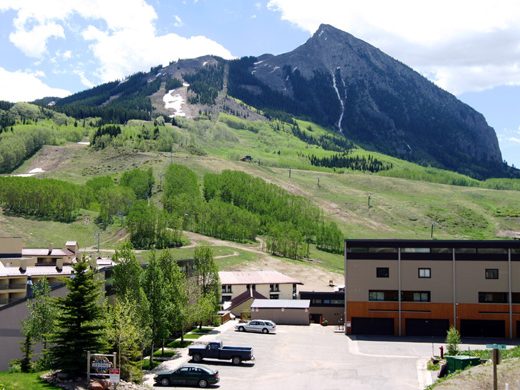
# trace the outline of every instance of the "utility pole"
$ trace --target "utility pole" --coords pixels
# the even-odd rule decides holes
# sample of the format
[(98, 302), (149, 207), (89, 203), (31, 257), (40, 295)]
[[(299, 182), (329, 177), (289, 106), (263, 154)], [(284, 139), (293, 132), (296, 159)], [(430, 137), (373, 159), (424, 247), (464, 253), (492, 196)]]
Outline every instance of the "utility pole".
[(431, 228), (431, 239), (433, 239), (434, 228), (434, 224), (432, 221)]
[(370, 211), (371, 205), (371, 194), (368, 194), (368, 198), (367, 202), (368, 208)]
[(170, 164), (173, 164), (173, 144), (172, 142), (170, 157)]
[(97, 252), (99, 255), (100, 249), (100, 233), (98, 230), (96, 234), (97, 236)]
[(319, 189), (320, 185), (320, 179), (318, 176), (317, 181), (317, 186)]
[(289, 178), (291, 178), (291, 168), (289, 168)]

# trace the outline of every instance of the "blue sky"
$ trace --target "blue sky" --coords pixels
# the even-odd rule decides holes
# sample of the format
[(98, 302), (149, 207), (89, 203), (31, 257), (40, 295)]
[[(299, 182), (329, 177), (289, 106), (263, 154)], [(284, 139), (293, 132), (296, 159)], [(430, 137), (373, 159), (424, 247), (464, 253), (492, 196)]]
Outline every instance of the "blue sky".
[(328, 23), (355, 35), (414, 68), (434, 82), (484, 114), (489, 124), (495, 128), (505, 160), (520, 167), (520, 30), (520, 3), (516, 0), (502, 0), (497, 3), (481, 0), (427, 0), (419, 2), (410, 0), (367, 0), (363, 2), (351, 0), (328, 0), (312, 1), (290, 0), (57, 0), (0, 0), (0, 100), (29, 100), (48, 95), (62, 96), (111, 80), (124, 78), (128, 74), (177, 59), (213, 54), (228, 58), (267, 53), (279, 54), (293, 49), (305, 41), (317, 28), (320, 23)]

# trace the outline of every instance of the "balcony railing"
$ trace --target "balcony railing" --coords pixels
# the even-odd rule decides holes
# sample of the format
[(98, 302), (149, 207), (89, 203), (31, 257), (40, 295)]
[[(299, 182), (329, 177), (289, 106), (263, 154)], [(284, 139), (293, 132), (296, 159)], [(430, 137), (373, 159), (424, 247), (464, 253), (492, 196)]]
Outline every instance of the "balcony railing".
[(11, 283), (13, 284), (9, 284), (8, 289), (26, 289), (26, 284), (24, 283)]

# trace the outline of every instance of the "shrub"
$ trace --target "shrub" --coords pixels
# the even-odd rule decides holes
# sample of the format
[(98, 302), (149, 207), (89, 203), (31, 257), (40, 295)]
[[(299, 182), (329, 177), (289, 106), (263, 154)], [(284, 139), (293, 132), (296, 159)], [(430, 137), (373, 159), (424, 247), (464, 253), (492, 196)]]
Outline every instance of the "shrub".
[(452, 356), (458, 354), (458, 346), (461, 342), (460, 335), (458, 331), (455, 327), (451, 327), (447, 333), (446, 341), (447, 347), (447, 354)]

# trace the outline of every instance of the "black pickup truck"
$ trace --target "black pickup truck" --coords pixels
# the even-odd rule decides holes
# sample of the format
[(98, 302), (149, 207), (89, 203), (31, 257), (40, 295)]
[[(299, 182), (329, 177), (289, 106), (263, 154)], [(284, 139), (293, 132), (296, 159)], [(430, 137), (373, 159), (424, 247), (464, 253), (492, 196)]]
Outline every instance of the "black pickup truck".
[(208, 359), (231, 360), (234, 365), (239, 365), (244, 361), (254, 360), (253, 351), (253, 347), (241, 347), (223, 346), (221, 342), (210, 342), (206, 344), (196, 344), (189, 347), (189, 356), (192, 356), (194, 362), (200, 362), (204, 359)]

